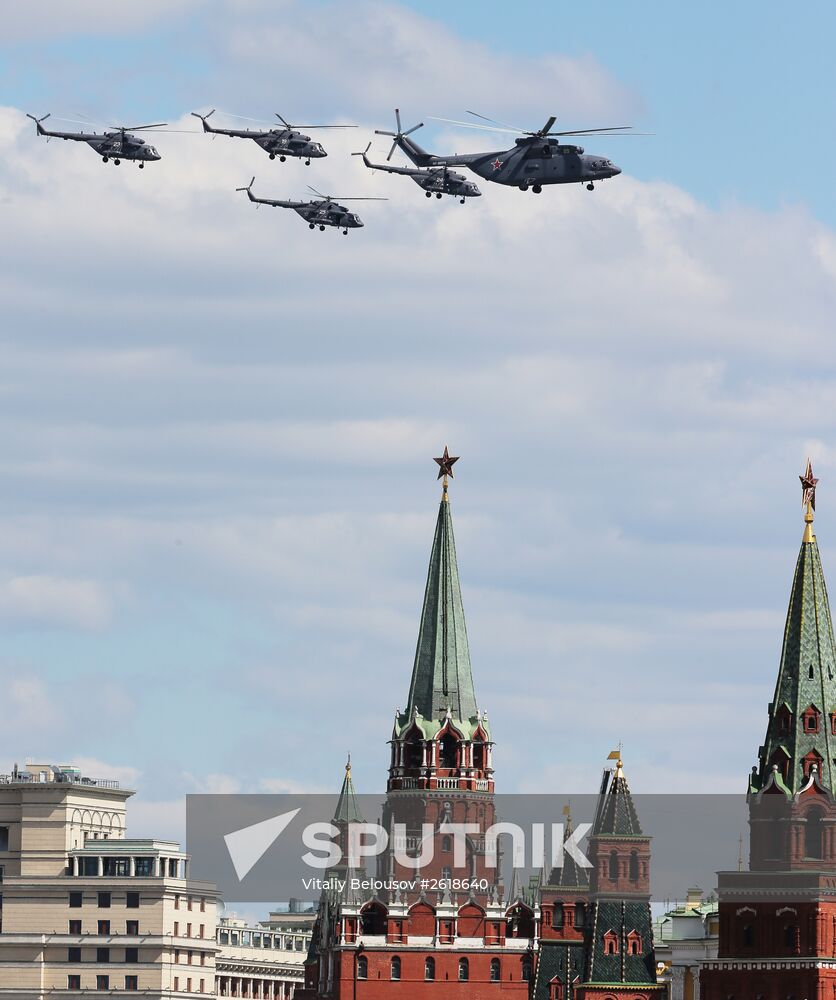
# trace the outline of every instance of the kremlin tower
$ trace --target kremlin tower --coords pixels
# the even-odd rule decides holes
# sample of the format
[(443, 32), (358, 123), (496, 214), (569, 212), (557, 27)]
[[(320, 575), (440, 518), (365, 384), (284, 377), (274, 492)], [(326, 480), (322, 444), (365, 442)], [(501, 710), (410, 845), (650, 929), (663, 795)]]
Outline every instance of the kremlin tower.
[(822, 563), (813, 526), (816, 482), (809, 460), (802, 482), (805, 526), (791, 591), (775, 694), (769, 705), (766, 735), (749, 779), (750, 870), (719, 873), (720, 934), (718, 960), (705, 963), (701, 977), (703, 1000), (832, 1000), (836, 995), (836, 801), (836, 649)]

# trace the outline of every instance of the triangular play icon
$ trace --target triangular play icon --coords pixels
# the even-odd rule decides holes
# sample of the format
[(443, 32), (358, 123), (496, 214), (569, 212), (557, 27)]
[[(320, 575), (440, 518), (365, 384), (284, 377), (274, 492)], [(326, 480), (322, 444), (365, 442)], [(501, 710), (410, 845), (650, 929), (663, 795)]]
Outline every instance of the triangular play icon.
[(294, 810), (267, 819), (225, 835), (224, 840), (239, 881), (243, 880), (300, 811), (298, 807)]

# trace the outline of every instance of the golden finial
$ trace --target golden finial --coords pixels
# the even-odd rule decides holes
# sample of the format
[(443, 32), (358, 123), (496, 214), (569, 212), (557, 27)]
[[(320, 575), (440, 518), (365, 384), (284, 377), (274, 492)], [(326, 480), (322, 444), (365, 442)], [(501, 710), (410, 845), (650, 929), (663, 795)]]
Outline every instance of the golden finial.
[(812, 527), (814, 519), (817, 479), (813, 474), (811, 462), (808, 456), (805, 473), (799, 477), (802, 487), (802, 503), (805, 509), (804, 517), (805, 527), (803, 538), (803, 543), (812, 543), (815, 538)]
[(439, 467), (437, 479), (444, 479), (442, 484), (443, 490), (442, 500), (449, 502), (448, 491), (448, 476), (453, 479), (454, 475), (452, 467), (459, 459), (458, 455), (452, 458), (449, 454), (448, 447), (445, 445), (443, 456), (434, 458)]
[(345, 767), (345, 771), (348, 778), (351, 774), (351, 755), (349, 751), (347, 758), (347, 761)]
[(617, 749), (610, 752), (607, 759), (616, 761), (616, 777), (623, 777), (622, 742), (619, 741)]

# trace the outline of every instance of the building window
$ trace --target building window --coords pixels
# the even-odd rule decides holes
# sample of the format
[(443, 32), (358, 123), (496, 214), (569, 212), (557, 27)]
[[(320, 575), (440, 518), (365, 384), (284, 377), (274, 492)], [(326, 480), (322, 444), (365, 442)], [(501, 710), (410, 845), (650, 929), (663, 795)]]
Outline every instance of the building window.
[(557, 928), (562, 928), (564, 925), (564, 908), (562, 903), (559, 902), (554, 904), (553, 926)]
[(111, 908), (111, 892), (98, 892), (98, 908)]
[(743, 927), (742, 934), (742, 946), (745, 948), (750, 948), (754, 946), (754, 925), (748, 924)]
[(139, 892), (128, 892), (126, 900), (126, 908), (139, 908), (140, 904), (140, 896)]
[(638, 854), (635, 850), (630, 853), (629, 870), (629, 877), (631, 881), (635, 882), (639, 880), (639, 863)]
[(98, 947), (96, 950), (96, 961), (100, 964), (109, 963), (110, 955), (110, 949), (106, 947)]
[(138, 963), (139, 959), (138, 954), (138, 948), (134, 947), (129, 947), (125, 949), (125, 962), (127, 963), (134, 964)]
[(452, 733), (446, 732), (439, 742), (439, 765), (443, 768), (451, 769), (458, 767), (458, 741)]
[(173, 979), (173, 988), (174, 992), (179, 992), (179, 977), (175, 976)]
[(81, 963), (81, 947), (70, 947), (68, 950), (68, 962), (73, 963)]
[(357, 978), (365, 981), (368, 977), (368, 958), (364, 955), (360, 955), (357, 960)]
[(434, 981), (436, 972), (435, 967), (435, 960), (431, 957), (427, 957), (425, 960), (425, 980), (430, 981)]
[(135, 975), (126, 975), (125, 978), (125, 987), (124, 987), (126, 991), (134, 991), (138, 990), (138, 977)]
[(126, 934), (130, 936), (139, 936), (139, 920), (127, 920), (126, 923)]
[(452, 848), (452, 839), (449, 835), (445, 835), (442, 839), (442, 852), (450, 852)]
[[(448, 883), (452, 881), (452, 868), (448, 866), (442, 867), (441, 877), (442, 881), (448, 882)], [(449, 888), (449, 886), (446, 887)]]
[[(186, 937), (192, 937), (192, 925), (189, 921), (186, 926)], [(247, 939), (246, 944), (249, 944), (249, 934), (246, 934)]]
[(193, 952), (190, 948), (187, 952), (187, 964), (193, 964)]
[(819, 710), (812, 705), (807, 708), (803, 714), (804, 732), (810, 734), (814, 734), (819, 732)]
[(619, 943), (618, 936), (611, 930), (605, 933), (603, 937), (604, 951), (605, 955), (615, 955), (619, 953)]
[(574, 924), (576, 928), (581, 928), (585, 926), (586, 918), (586, 905), (582, 902), (578, 902), (575, 907)]
[(72, 974), (67, 976), (67, 986), (68, 990), (80, 990), (81, 988), (80, 975)]
[(68, 933), (71, 935), (80, 935), (82, 932), (82, 921), (77, 919), (69, 920)]
[(609, 879), (612, 881), (617, 881), (619, 876), (619, 869), (618, 862), (619, 860), (617, 850), (611, 850), (609, 858)]
[(187, 900), (187, 907), (188, 911), (192, 911), (192, 897), (188, 895)]
[(530, 957), (524, 957), (522, 963), (522, 980), (526, 982), (530, 982), (532, 978), (532, 961)]
[(800, 954), (800, 939), (799, 928), (795, 925), (786, 925), (784, 928), (784, 941), (785, 947), (795, 954)]
[(458, 965), (458, 977), (459, 981), (469, 981), (469, 963), (467, 958), (460, 958)]
[(401, 980), (401, 960), (399, 956), (395, 956), (391, 959), (390, 968), (390, 978), (393, 980)]
[(636, 931), (632, 931), (628, 936), (627, 941), (627, 950), (629, 955), (642, 955), (643, 945), (641, 936)]
[(82, 891), (71, 891), (69, 894), (69, 908), (82, 908)]
[(824, 815), (821, 809), (812, 809), (807, 815), (805, 831), (805, 857), (813, 859), (821, 859), (823, 856), (823, 821)]
[(179, 922), (175, 920), (173, 927), (173, 934), (176, 938), (177, 937), (179, 936)]
[(0, 826), (0, 852), (9, 852), (9, 826)]
[(109, 975), (97, 975), (96, 980), (96, 990), (109, 990)]
[(179, 909), (180, 905), (180, 895), (175, 893), (174, 898), (174, 907), (175, 909)]
[(501, 979), (501, 973), (500, 960), (497, 958), (492, 958), (490, 965), (490, 982), (499, 982)]
[(110, 920), (99, 920), (97, 923), (97, 933), (102, 936), (110, 934)]
[(201, 896), (200, 901), (200, 912), (205, 912), (205, 898)]

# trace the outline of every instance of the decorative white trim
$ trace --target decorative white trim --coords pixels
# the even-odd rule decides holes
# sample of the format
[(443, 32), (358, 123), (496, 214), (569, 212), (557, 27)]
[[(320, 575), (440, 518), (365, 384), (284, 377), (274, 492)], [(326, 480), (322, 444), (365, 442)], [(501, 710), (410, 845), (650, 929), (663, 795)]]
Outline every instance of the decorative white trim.
[(744, 913), (749, 912), (756, 916), (757, 912), (753, 907), (749, 906), (744, 906), (736, 910), (736, 916), (740, 916)]
[(794, 907), (787, 906), (776, 909), (776, 916), (780, 916), (785, 913), (791, 913), (797, 916), (797, 911)]

